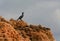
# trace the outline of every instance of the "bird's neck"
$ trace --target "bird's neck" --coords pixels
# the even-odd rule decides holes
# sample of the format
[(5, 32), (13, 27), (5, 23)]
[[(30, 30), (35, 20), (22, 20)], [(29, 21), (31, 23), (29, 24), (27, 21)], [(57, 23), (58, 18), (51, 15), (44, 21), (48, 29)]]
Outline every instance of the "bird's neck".
[(22, 13), (22, 15), (23, 15), (23, 14)]

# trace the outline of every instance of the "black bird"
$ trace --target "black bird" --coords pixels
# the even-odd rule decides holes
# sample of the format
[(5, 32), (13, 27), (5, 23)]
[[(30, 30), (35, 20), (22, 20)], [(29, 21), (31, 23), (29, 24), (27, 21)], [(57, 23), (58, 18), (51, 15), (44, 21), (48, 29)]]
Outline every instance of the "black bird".
[(22, 15), (16, 20), (19, 20), (20, 19), (21, 21), (24, 16), (24, 12), (22, 12)]

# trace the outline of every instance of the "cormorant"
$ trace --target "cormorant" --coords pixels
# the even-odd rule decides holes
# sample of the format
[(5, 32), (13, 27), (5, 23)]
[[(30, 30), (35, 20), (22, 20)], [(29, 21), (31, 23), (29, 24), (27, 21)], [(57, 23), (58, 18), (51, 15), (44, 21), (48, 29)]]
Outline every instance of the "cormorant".
[(22, 15), (16, 20), (19, 20), (20, 19), (21, 21), (24, 16), (24, 12), (22, 12)]

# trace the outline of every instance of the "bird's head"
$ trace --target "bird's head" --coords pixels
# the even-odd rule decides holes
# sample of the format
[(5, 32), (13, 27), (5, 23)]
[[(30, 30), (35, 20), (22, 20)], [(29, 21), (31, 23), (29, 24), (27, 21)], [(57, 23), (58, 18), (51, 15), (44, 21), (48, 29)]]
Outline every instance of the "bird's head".
[(24, 13), (25, 12), (22, 12), (22, 16)]

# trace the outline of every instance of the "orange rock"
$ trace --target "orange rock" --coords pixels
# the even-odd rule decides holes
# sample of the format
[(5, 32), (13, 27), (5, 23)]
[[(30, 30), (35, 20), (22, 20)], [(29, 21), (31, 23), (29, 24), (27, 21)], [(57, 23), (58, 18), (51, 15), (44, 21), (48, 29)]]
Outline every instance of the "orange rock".
[[(4, 22), (0, 22), (0, 40), (5, 40), (5, 39), (9, 41), (14, 41), (12, 40), (20, 41), (24, 41), (22, 36), (21, 36), (16, 32), (18, 31), (14, 31), (16, 30), (9, 24)], [(2, 38), (1, 39), (1, 37), (2, 37)]]
[(15, 27), (24, 27), (28, 26), (28, 24), (22, 20), (16, 21), (18, 20), (10, 19), (10, 24)]
[(55, 40), (52, 33), (50, 28), (43, 27), (40, 25), (28, 25), (25, 21), (21, 20), (17, 20), (11, 19), (8, 21), (4, 19), (4, 18), (0, 16), (0, 41), (55, 41)]
[(18, 26), (20, 26), (24, 27), (28, 26), (27, 23), (22, 20), (19, 20), (17, 23)]

